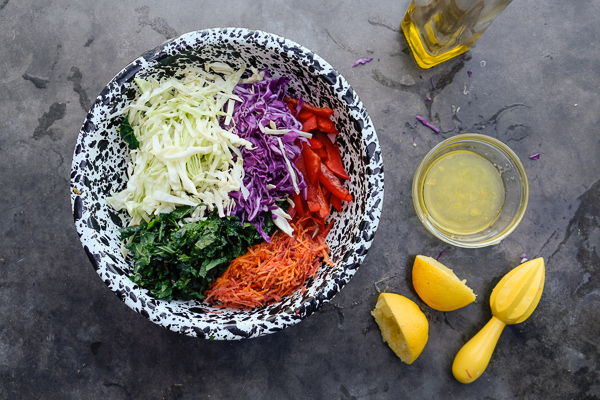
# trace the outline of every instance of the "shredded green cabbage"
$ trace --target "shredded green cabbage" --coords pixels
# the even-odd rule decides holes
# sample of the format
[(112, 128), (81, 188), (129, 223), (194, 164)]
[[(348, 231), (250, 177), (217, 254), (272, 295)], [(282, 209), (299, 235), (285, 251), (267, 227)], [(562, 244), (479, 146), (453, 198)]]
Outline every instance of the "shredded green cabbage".
[(106, 199), (117, 210), (126, 210), (131, 217), (130, 225), (149, 221), (157, 214), (170, 212), (180, 205), (190, 206), (203, 205), (197, 208), (192, 218), (203, 219), (206, 211), (217, 208), (220, 218), (229, 215), (235, 206), (235, 200), (229, 197), (229, 192), (243, 190), (244, 169), (240, 146), (252, 149), (252, 143), (223, 128), (219, 122), (223, 116), (228, 123), (232, 116), (225, 111), (234, 109), (223, 105), (242, 100), (232, 92), (245, 70), (245, 65), (238, 72), (222, 62), (206, 65), (205, 70), (189, 68), (183, 72), (183, 79), (148, 80), (134, 79), (142, 94), (127, 109), (129, 123), (139, 144), (138, 148), (130, 151), (131, 161), (128, 167), (129, 179), (125, 189)]

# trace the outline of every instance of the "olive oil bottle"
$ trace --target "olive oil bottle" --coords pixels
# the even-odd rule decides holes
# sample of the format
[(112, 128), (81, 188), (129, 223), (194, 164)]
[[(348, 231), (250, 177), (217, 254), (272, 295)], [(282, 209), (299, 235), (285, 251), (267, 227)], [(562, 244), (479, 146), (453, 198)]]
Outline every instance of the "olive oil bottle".
[(427, 69), (450, 59), (467, 51), (479, 38), (497, 16), (510, 4), (512, 0), (412, 0), (402, 22), (401, 27), (417, 63), (422, 69)]

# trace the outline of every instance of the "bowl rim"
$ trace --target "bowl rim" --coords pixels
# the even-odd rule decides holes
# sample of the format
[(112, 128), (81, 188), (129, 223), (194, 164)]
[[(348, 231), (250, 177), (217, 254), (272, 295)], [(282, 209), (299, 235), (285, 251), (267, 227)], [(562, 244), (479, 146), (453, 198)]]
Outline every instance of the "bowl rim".
[[(312, 73), (322, 75), (329, 83), (335, 95), (351, 117), (360, 123), (361, 127), (358, 133), (360, 147), (358, 153), (365, 161), (366, 180), (365, 185), (365, 214), (356, 224), (358, 228), (357, 237), (352, 243), (353, 254), (340, 261), (341, 271), (329, 279), (337, 282), (329, 282), (318, 290), (313, 297), (294, 309), (285, 309), (280, 311), (286, 315), (275, 327), (257, 327), (240, 320), (238, 325), (224, 324), (210, 328), (208, 333), (193, 326), (182, 328), (160, 320), (155, 320), (152, 313), (157, 304), (152, 304), (152, 311), (145, 308), (140, 309), (135, 294), (139, 295), (138, 287), (130, 293), (116, 288), (105, 280), (105, 284), (129, 307), (151, 321), (170, 330), (190, 336), (221, 340), (236, 340), (270, 334), (295, 324), (312, 314), (320, 307), (331, 300), (348, 282), (363, 261), (372, 244), (381, 216), (384, 193), (384, 174), (381, 148), (372, 122), (362, 102), (345, 78), (326, 61), (305, 47), (281, 36), (263, 31), (240, 28), (212, 28), (188, 32), (166, 41), (132, 61), (112, 78), (97, 98), (82, 125), (78, 138), (72, 164), (71, 189), (71, 202), (73, 215), (76, 223), (85, 216), (84, 194), (80, 193), (86, 188), (74, 176), (74, 171), (80, 167), (81, 158), (77, 156), (77, 149), (83, 133), (95, 129), (91, 119), (97, 107), (106, 106), (108, 91), (121, 88), (125, 82), (130, 82), (137, 73), (150, 67), (162, 59), (188, 49), (190, 45), (199, 47), (214, 43), (214, 40), (201, 41), (206, 35), (248, 43), (247, 38), (269, 38), (269, 50), (279, 51), (295, 57), (312, 69), (321, 66), (323, 71), (317, 69)], [(85, 230), (91, 228), (80, 222), (77, 226), (77, 231), (87, 256), (99, 275), (101, 269), (106, 269), (105, 255), (93, 248), (99, 244), (91, 241)]]
[[(520, 159), (513, 150), (504, 143), (497, 139), (488, 135), (473, 133), (462, 133), (450, 137), (437, 144), (425, 155), (415, 172), (413, 178), (412, 188), (413, 206), (418, 217), (427, 230), (437, 238), (447, 243), (458, 247), (467, 248), (480, 248), (498, 244), (514, 231), (523, 218), (527, 208), (529, 197), (529, 183), (526, 171)], [(421, 206), (419, 181), (421, 175), (425, 172), (425, 168), (440, 151), (450, 145), (461, 142), (476, 142), (483, 143), (499, 151), (509, 160), (519, 176), (521, 180), (522, 191), (517, 211), (511, 220), (510, 224), (495, 236), (484, 240), (473, 242), (460, 241), (461, 236), (467, 237), (470, 235), (462, 235), (454, 233), (452, 238), (442, 230), (437, 228), (427, 217)]]

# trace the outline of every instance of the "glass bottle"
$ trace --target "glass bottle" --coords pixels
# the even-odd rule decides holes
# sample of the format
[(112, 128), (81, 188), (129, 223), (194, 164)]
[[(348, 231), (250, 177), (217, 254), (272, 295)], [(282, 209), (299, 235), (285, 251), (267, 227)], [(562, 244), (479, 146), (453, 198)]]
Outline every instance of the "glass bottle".
[(510, 4), (512, 0), (412, 0), (402, 22), (401, 27), (419, 67), (426, 69), (441, 63), (467, 51), (477, 40), (501, 12)]

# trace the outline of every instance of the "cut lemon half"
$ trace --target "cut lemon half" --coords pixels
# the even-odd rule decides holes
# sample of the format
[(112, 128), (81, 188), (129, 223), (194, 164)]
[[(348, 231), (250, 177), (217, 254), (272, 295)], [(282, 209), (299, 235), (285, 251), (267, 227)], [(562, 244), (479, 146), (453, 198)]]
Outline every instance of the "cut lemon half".
[(436, 310), (443, 311), (452, 311), (465, 306), (475, 301), (476, 297), (471, 288), (466, 285), (466, 280), (460, 280), (451, 269), (448, 268), (438, 261), (430, 257), (418, 255), (415, 260), (413, 267), (412, 274), (413, 285), (420, 298), (430, 307)]
[(428, 340), (428, 335), (429, 325), (426, 317), (415, 302), (405, 297), (397, 294), (389, 293), (381, 293), (379, 297), (375, 308), (371, 313), (374, 317), (380, 329), (383, 341), (387, 343), (394, 352), (404, 363), (411, 364), (417, 359), (423, 350)]

